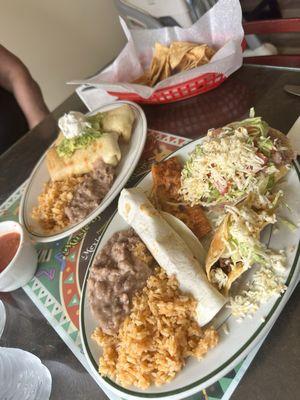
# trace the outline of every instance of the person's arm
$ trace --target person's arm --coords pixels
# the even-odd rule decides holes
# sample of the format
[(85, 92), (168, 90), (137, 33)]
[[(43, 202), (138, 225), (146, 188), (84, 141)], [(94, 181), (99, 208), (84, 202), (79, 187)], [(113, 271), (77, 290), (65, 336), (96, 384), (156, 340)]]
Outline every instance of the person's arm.
[(32, 128), (40, 122), (49, 112), (49, 111), (43, 99), (42, 93), (38, 84), (35, 82), (26, 66), (16, 56), (0, 45), (0, 86), (12, 93), (15, 97), (27, 120), (29, 127)]

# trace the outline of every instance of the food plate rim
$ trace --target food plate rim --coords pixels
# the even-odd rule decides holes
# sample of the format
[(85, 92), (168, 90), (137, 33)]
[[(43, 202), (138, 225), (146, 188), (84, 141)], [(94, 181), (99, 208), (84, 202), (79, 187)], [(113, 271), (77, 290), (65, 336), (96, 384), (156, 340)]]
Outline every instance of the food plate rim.
[[(281, 312), (285, 304), (289, 300), (282, 302), (293, 288), (290, 284), (295, 275), (295, 271), (298, 265), (300, 253), (300, 240), (298, 243), (297, 250), (289, 273), (286, 279), (285, 284), (287, 288), (286, 292), (277, 299), (266, 317), (253, 334), (236, 352), (236, 353), (215, 370), (211, 372), (207, 375), (185, 386), (175, 389), (162, 392), (149, 393), (145, 393), (125, 388), (115, 382), (109, 378), (101, 376), (98, 371), (98, 365), (95, 361), (88, 344), (84, 323), (84, 301), (86, 294), (87, 281), (90, 269), (104, 235), (110, 225), (118, 210), (116, 209), (106, 224), (100, 235), (97, 245), (88, 265), (85, 275), (81, 293), (80, 306), (80, 330), (84, 352), (87, 359), (90, 365), (96, 372), (100, 381), (107, 387), (119, 394), (126, 394), (128, 398), (146, 398), (179, 398), (179, 394), (185, 393), (188, 396), (199, 390), (198, 387), (206, 387), (215, 382), (235, 367), (254, 347), (257, 343), (257, 338), (268, 334)], [(179, 153), (183, 148), (196, 142), (202, 143), (203, 137), (195, 139), (169, 154), (163, 159), (167, 159)], [(297, 161), (293, 161), (293, 165), (297, 174), (298, 179), (300, 184), (300, 168)], [(141, 178), (133, 187), (137, 187), (151, 172), (150, 170), (146, 175)], [(281, 307), (275, 320), (274, 315), (278, 308), (281, 302)], [(272, 318), (272, 320), (265, 332), (264, 329)]]
[(91, 222), (108, 207), (126, 184), (130, 178), (139, 160), (144, 148), (147, 136), (147, 122), (145, 114), (142, 108), (138, 104), (131, 101), (123, 100), (117, 100), (111, 103), (104, 104), (92, 111), (87, 112), (85, 115), (93, 115), (102, 109), (111, 106), (113, 110), (117, 104), (128, 104), (134, 107), (141, 119), (141, 127), (142, 135), (140, 139), (134, 161), (127, 169), (127, 176), (120, 186), (117, 187), (108, 197), (105, 201), (106, 206), (101, 210), (101, 204), (85, 218), (81, 221), (62, 231), (54, 234), (45, 236), (37, 233), (33, 233), (27, 223), (25, 213), (25, 206), (30, 190), (34, 176), (44, 161), (45, 161), (46, 153), (53, 145), (55, 142), (54, 140), (44, 152), (33, 169), (29, 177), (20, 201), (19, 221), (28, 233), (36, 242), (43, 243), (49, 243), (57, 240), (61, 240), (79, 230)]

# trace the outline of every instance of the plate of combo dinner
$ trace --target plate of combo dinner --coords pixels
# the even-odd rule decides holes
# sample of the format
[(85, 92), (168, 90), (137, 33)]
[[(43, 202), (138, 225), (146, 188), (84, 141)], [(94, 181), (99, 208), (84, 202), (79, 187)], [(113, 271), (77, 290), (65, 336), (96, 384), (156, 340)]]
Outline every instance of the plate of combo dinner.
[(72, 111), (60, 118), (58, 125), (60, 129), (59, 135), (55, 141), (40, 159), (30, 176), (21, 201), (19, 216), (20, 221), (35, 241), (40, 242), (51, 242), (70, 235), (90, 222), (104, 210), (113, 200), (124, 186), (132, 174), (143, 151), (147, 132), (147, 122), (143, 111), (137, 104), (127, 101), (117, 101), (87, 114)]
[[(150, 398), (181, 399), (196, 393), (215, 382), (235, 367), (267, 334), (283, 309), (299, 278), (300, 210), (299, 206), (300, 178), (299, 167), (284, 136), (271, 128), (259, 117), (252, 117), (216, 130), (211, 130), (204, 139), (198, 139), (186, 145), (164, 160), (154, 165), (150, 173), (133, 188), (121, 190), (118, 208), (102, 233), (87, 270), (82, 290), (80, 310), (80, 323), (83, 347), (88, 362), (100, 386), (104, 386), (123, 399), (143, 399)], [(226, 157), (229, 147), (231, 157)]]

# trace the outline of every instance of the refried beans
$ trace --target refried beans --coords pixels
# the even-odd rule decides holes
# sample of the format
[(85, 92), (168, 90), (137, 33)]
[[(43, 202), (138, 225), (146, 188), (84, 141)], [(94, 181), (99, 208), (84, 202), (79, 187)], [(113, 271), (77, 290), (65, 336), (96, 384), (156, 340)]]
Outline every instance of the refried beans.
[(136, 292), (144, 287), (149, 276), (154, 273), (154, 260), (146, 247), (132, 229), (115, 233), (102, 249), (95, 261), (91, 269), (87, 286), (89, 302), (92, 311), (98, 322), (101, 329), (106, 333), (112, 335), (118, 332), (119, 327), (125, 318), (131, 311), (133, 297)]
[(101, 202), (110, 189), (114, 180), (115, 168), (105, 163), (100, 159), (95, 163), (93, 171), (82, 176), (83, 181), (77, 185), (71, 202), (65, 209), (65, 214), (69, 219), (71, 224), (76, 223), (81, 221), (95, 209)]

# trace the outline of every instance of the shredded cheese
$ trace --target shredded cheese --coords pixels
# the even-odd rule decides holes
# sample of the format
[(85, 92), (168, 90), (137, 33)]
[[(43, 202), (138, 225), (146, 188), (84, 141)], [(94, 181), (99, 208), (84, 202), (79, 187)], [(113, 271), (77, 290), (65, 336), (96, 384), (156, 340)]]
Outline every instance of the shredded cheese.
[[(264, 136), (266, 128), (263, 121), (259, 122), (263, 127), (257, 127), (258, 121), (255, 118), (255, 124), (251, 125), (250, 119), (221, 128), (216, 135), (211, 130), (203, 143), (197, 146), (187, 161), (182, 172), (180, 193), (185, 201), (193, 205), (213, 206), (218, 204), (235, 203), (247, 196), (250, 192), (263, 193), (275, 183), (273, 177), (278, 171), (270, 156), (271, 152), (282, 150), (276, 142), (271, 140), (268, 136)], [(248, 120), (249, 126), (244, 123)]]
[(220, 290), (224, 287), (225, 287), (228, 280), (228, 278), (227, 276), (221, 268), (216, 268), (211, 270), (211, 278), (212, 282), (216, 284)]
[(254, 274), (252, 282), (248, 286), (241, 294), (230, 298), (230, 302), (229, 306), (234, 317), (241, 319), (247, 316), (252, 316), (257, 311), (261, 304), (266, 303), (273, 295), (280, 296), (286, 289), (283, 276), (278, 274), (272, 266), (261, 266), (258, 271)]

